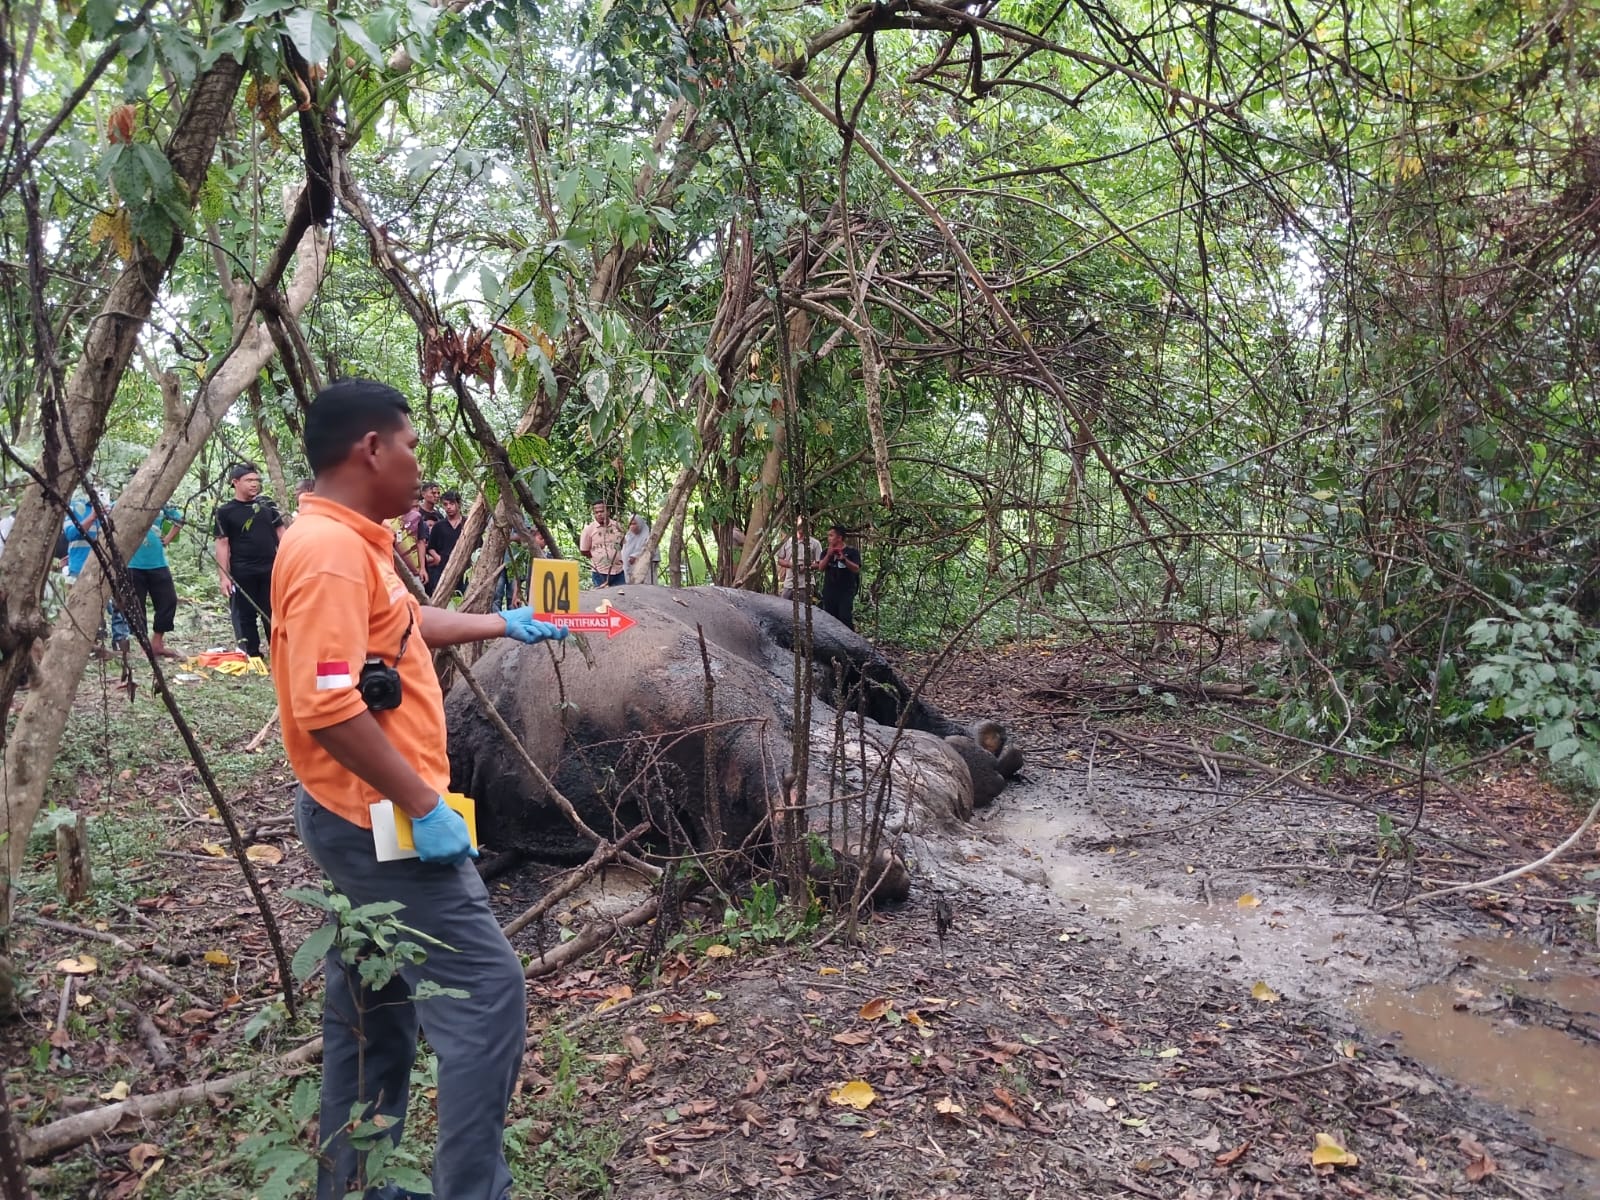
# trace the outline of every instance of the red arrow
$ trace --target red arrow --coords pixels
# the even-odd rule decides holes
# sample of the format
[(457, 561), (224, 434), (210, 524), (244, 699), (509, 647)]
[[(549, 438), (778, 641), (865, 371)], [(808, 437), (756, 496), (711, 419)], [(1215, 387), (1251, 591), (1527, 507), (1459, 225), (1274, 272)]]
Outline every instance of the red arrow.
[(614, 609), (601, 613), (535, 613), (535, 619), (561, 626), (574, 633), (605, 633), (608, 640), (636, 624), (633, 619)]

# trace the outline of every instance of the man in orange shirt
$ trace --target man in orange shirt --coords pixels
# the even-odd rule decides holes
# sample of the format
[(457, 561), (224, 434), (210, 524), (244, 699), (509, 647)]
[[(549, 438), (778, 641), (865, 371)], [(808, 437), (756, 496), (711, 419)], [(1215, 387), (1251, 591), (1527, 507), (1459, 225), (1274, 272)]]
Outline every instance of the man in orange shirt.
[[(430, 937), (426, 958), (381, 989), (368, 989), (334, 946), (327, 957), (318, 1200), (337, 1200), (366, 1188), (364, 1163), (345, 1135), (351, 1124), (380, 1114), (392, 1120), (392, 1138), (400, 1139), (419, 1022), (438, 1058), (438, 1132), (432, 1194), (440, 1200), (506, 1200), (512, 1183), (502, 1149), (504, 1122), (526, 1035), (526, 993), (521, 965), (490, 910), (464, 820), (441, 800), (449, 778), (442, 694), (430, 654), (432, 648), (503, 636), (529, 643), (566, 636), (563, 628), (534, 620), (529, 608), (477, 615), (417, 604), (393, 570), (394, 536), (383, 522), (410, 507), (419, 475), (408, 405), (399, 391), (358, 378), (333, 384), (318, 394), (305, 415), (305, 450), (316, 481), (280, 545), (272, 578), (272, 660), (285, 746), (298, 781), (296, 823), (310, 855), (353, 906), (398, 900), (398, 920)], [(417, 858), (377, 862), (369, 807), (384, 798), (411, 818)], [(409, 1193), (389, 1187), (366, 1189), (368, 1200), (403, 1200)], [(428, 999), (414, 1005), (412, 991), (425, 980), (437, 985)]]

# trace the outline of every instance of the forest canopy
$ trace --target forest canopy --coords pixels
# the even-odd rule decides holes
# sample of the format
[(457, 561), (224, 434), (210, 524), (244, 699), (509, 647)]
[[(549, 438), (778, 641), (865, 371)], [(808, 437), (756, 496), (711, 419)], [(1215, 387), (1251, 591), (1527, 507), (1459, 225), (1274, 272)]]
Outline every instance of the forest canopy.
[(113, 545), (123, 558), (169, 499), (205, 518), (232, 461), (261, 460), (280, 501), (300, 474), (299, 418), (322, 382), (355, 374), (391, 381), (413, 399), (426, 474), (468, 484), (468, 546), (494, 562), (526, 521), (570, 551), (592, 500), (648, 515), (672, 579), (770, 587), (772, 548), (799, 515), (848, 527), (867, 559), (862, 620), (876, 638), (909, 645), (1149, 622), (1234, 628), (1280, 645), (1281, 727), (1312, 739), (1425, 737), (1435, 724), (1475, 737), (1539, 716), (1542, 741), (1597, 779), (1580, 670), (1593, 658), (1597, 314), (1600, 226), (1600, 14), (1584, 3), (938, 3), (916, 0), (857, 5), (426, 3), (86, 3), (5, 7), (0, 145), (0, 453), (13, 528), (0, 561), (0, 700), (9, 705), (53, 619), (45, 676), (7, 738), (11, 831), (31, 822), (108, 584), (98, 561), (73, 587), (68, 636), (44, 600), (64, 505), (86, 485), (119, 501)]

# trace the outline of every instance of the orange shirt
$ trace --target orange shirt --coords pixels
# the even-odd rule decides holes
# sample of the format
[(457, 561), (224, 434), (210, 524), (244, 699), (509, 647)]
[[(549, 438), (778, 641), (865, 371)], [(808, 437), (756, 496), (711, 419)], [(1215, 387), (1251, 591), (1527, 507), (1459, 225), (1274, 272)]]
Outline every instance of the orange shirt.
[(366, 658), (376, 657), (393, 666), (409, 621), (411, 634), (398, 668), (403, 687), (400, 707), (372, 714), (387, 737), (423, 780), (442, 793), (450, 780), (442, 693), (420, 625), (420, 607), (393, 570), (394, 532), (326, 498), (308, 495), (302, 499), (298, 518), (281, 539), (272, 576), (272, 672), (278, 699), (284, 743), (293, 772), (310, 795), (325, 808), (360, 826), (370, 828), (369, 806), (385, 797), (338, 763), (314, 739), (311, 732), (342, 723), (368, 710), (355, 686)]

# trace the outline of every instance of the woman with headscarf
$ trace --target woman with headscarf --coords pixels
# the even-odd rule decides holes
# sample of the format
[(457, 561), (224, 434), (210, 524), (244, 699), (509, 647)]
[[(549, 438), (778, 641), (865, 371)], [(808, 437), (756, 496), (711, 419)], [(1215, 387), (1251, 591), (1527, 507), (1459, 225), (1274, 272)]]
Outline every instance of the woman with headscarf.
[(635, 513), (630, 515), (621, 551), (627, 583), (638, 585), (651, 584), (656, 581), (659, 559), (650, 555), (650, 525), (647, 519)]

